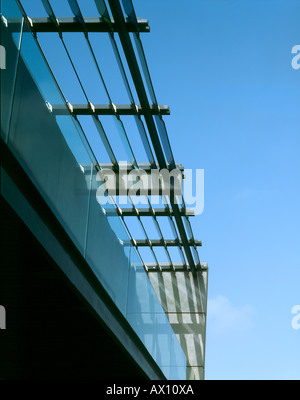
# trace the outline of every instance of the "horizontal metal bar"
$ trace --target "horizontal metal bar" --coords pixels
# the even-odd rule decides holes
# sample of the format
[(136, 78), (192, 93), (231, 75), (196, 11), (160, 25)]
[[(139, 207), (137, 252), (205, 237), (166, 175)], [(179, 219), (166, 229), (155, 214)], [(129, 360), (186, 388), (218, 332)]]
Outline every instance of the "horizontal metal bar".
[[(117, 209), (117, 213), (116, 214), (115, 210), (109, 211), (107, 211), (107, 215), (111, 216), (126, 217), (169, 217), (174, 215), (173, 211), (171, 209), (161, 208), (135, 208), (137, 209), (131, 208), (122, 208), (122, 209), (118, 207)], [(195, 216), (195, 211), (192, 209), (181, 209), (180, 212), (182, 216), (192, 217)]]
[[(108, 0), (111, 11), (115, 21), (119, 24), (120, 28), (118, 33), (130, 71), (137, 93), (141, 105), (145, 112), (145, 120), (160, 169), (164, 169), (168, 167), (168, 165), (155, 123), (153, 116), (151, 115), (150, 106), (147, 93), (136, 55), (131, 38), (126, 27), (123, 10), (119, 1), (113, 0)], [(188, 238), (183, 223), (182, 218), (179, 212), (179, 208), (174, 199), (170, 199), (171, 205), (174, 212), (174, 219), (175, 219), (180, 237), (183, 243), (183, 247), (190, 267), (193, 272), (196, 272), (195, 263), (190, 247), (187, 242)], [(175, 169), (175, 162), (173, 158), (172, 160), (168, 160), (172, 169)], [(144, 68), (145, 71), (148, 68)]]
[[(105, 116), (114, 115), (127, 116), (144, 115), (144, 111), (141, 106), (138, 105), (135, 107), (131, 105), (97, 105), (89, 104), (85, 105), (75, 104), (77, 105), (69, 104), (68, 108), (64, 105), (60, 104), (58, 105), (51, 105), (52, 109), (52, 113), (55, 115), (68, 115), (70, 110), (74, 115), (82, 115)], [(151, 111), (152, 115), (170, 115), (170, 108), (165, 105), (160, 105), (159, 108), (151, 105)]]
[[(150, 163), (138, 163), (138, 168), (148, 173), (150, 173), (153, 169)], [(99, 164), (101, 170), (115, 170), (115, 166), (113, 164), (101, 163), (102, 164)], [(127, 164), (127, 168), (124, 164), (120, 163), (119, 165), (119, 169), (122, 169), (130, 171), (134, 169), (133, 165)], [(182, 164), (176, 164), (176, 168), (182, 172), (184, 172), (184, 168)], [(82, 166), (86, 170), (88, 174), (90, 170), (90, 165), (84, 166), (86, 165), (82, 165)], [(157, 169), (159, 169), (159, 167), (157, 164)]]
[[(33, 33), (44, 33), (61, 32), (65, 33), (70, 32), (84, 32), (83, 25), (74, 18), (57, 18), (58, 26), (49, 18), (45, 17), (46, 18), (30, 18), (30, 26)], [(94, 33), (111, 32), (118, 32), (119, 28), (112, 18), (110, 26), (103, 18), (99, 18), (83, 18), (88, 32)], [(150, 28), (148, 20), (140, 18), (138, 21), (139, 31), (142, 33), (150, 33)], [(8, 24), (11, 30), (17, 32), (20, 28), (20, 18), (7, 18)], [(126, 22), (126, 27), (129, 32), (136, 32), (136, 27), (127, 17)]]
[[(132, 244), (137, 247), (176, 247), (183, 246), (183, 244), (181, 241), (177, 240), (132, 240)], [(188, 243), (189, 246), (193, 246), (200, 247), (202, 246), (202, 242), (197, 240), (189, 240)]]
[[(158, 264), (147, 264), (146, 262), (145, 266), (148, 272), (148, 273), (161, 272), (186, 272), (191, 270), (184, 264), (180, 264), (176, 263), (172, 264), (167, 264), (167, 263), (156, 265)], [(208, 270), (208, 266), (207, 264), (203, 264), (199, 265), (199, 264), (194, 267), (196, 267), (196, 271), (203, 272)]]

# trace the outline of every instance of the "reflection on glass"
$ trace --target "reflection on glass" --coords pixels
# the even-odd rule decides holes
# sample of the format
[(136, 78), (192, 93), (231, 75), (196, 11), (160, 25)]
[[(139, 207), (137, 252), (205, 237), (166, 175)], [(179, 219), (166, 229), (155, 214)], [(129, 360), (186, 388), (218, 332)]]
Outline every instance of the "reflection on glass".
[(123, 123), (119, 117), (114, 117), (114, 121), (118, 132), (123, 144), (125, 150), (127, 155), (127, 159), (130, 164), (136, 166), (134, 167), (138, 167), (137, 164), (135, 157), (134, 157), (132, 149), (128, 139), (127, 134), (124, 127)]
[[(133, 328), (168, 379), (175, 377), (179, 379), (185, 379), (186, 375), (186, 358), (182, 349), (172, 329), (168, 319), (145, 272), (137, 254), (133, 249), (131, 256), (129, 281), (128, 296), (127, 318)], [(172, 373), (170, 368), (172, 366)]]
[[(124, 316), (126, 312), (130, 249), (130, 243), (124, 243), (127, 236), (123, 226), (119, 218), (115, 218), (111, 217), (111, 224), (109, 222), (105, 212), (109, 207), (100, 206), (97, 200), (95, 191), (93, 189), (90, 202), (89, 220), (87, 232), (87, 236), (86, 259), (100, 281), (104, 286), (107, 291)], [(92, 185), (93, 188), (96, 186), (96, 179), (97, 171), (93, 168)], [(111, 225), (113, 224), (113, 230)]]
[(8, 137), (10, 118), (15, 86), (15, 81), (17, 72), (19, 53), (19, 48), (21, 40), (23, 25), (23, 19), (17, 6), (14, 2), (2, 1), (1, 6), (0, 29), (1, 41), (1, 53), (0, 57), (1, 69), (0, 95), (1, 100), (0, 104), (1, 110), (1, 136), (6, 142)]
[(58, 117), (56, 118), (46, 104), (45, 99), (57, 103), (64, 103), (51, 75), (36, 45), (31, 33), (26, 31), (23, 35), (17, 78), (16, 82), (8, 144), (13, 150), (16, 156), (31, 179), (45, 198), (70, 236), (83, 254), (86, 240), (86, 228), (90, 190), (89, 171), (92, 161), (83, 145), (81, 138), (74, 122), (70, 116)]
[(89, 156), (87, 151), (79, 134), (76, 124), (71, 116), (67, 115), (68, 116), (56, 116), (56, 121), (68, 145), (76, 160), (79, 165), (83, 165), (92, 164), (92, 160), (91, 156)]
[[(129, 322), (167, 378), (174, 376), (183, 376), (183, 372), (179, 373), (172, 361), (180, 363), (179, 368), (185, 361), (185, 356), (174, 334), (162, 307), (149, 280), (137, 253), (131, 242), (121, 219), (114, 217), (116, 210), (112, 202), (100, 205), (97, 196), (98, 186), (95, 159), (78, 121), (71, 116), (60, 91), (31, 33), (26, 28), (22, 42), (17, 74), (12, 105), (12, 115), (10, 127), (8, 145), (65, 230), (73, 241), (113, 301)], [(58, 116), (51, 109), (50, 104), (57, 104), (65, 107), (66, 115)], [(8, 39), (10, 47), (15, 48), (11, 31)]]
[(44, 99), (44, 101), (50, 103), (51, 105), (56, 104), (65, 104), (65, 103), (51, 74), (39, 49), (28, 27), (26, 25), (26, 30), (24, 26), (21, 50), (21, 55), (27, 67), (30, 72), (32, 77), (39, 88), (40, 92)]

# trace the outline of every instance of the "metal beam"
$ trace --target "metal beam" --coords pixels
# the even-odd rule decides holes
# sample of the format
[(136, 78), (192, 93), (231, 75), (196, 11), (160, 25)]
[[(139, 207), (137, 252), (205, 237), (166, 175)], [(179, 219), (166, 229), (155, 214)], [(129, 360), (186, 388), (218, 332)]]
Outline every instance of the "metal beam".
[[(30, 18), (30, 26), (33, 33), (56, 33), (60, 32), (64, 33), (71, 32), (84, 32), (83, 26), (74, 18), (57, 18), (58, 26), (49, 18), (45, 17), (46, 18)], [(110, 26), (104, 19), (100, 17), (101, 18), (83, 18), (88, 32), (93, 33), (118, 32), (119, 28), (112, 18)], [(139, 31), (143, 33), (150, 33), (150, 28), (148, 20), (140, 18), (138, 21)], [(11, 30), (18, 32), (20, 24), (20, 18), (8, 18), (7, 21)], [(128, 32), (136, 32), (136, 27), (127, 17), (126, 22), (126, 28)]]
[[(141, 105), (145, 113), (145, 119), (151, 139), (156, 155), (160, 168), (164, 169), (168, 167), (159, 137), (159, 136), (151, 110), (147, 94), (139, 66), (131, 39), (127, 29), (123, 12), (119, 1), (113, 0), (109, 0), (109, 4), (114, 18), (120, 28), (118, 32), (123, 49)], [(195, 262), (189, 245), (187, 236), (179, 209), (178, 205), (171, 199), (171, 204), (174, 212), (174, 216), (183, 245), (188, 262), (191, 269), (195, 274), (196, 272)]]
[[(150, 174), (153, 169), (150, 163), (138, 163), (138, 168)], [(115, 170), (115, 166), (113, 164), (101, 163), (99, 166), (101, 170)], [(120, 163), (117, 168), (121, 170), (123, 169), (129, 171), (134, 170), (133, 166), (129, 164), (128, 163), (126, 167), (124, 164)], [(184, 168), (182, 164), (176, 164), (176, 168), (182, 172), (184, 172)], [(90, 165), (82, 165), (82, 167), (86, 169), (88, 174), (90, 170)], [(159, 169), (159, 167), (157, 164), (157, 169)]]
[[(163, 263), (163, 264), (156, 265), (158, 264), (145, 264), (148, 273), (167, 272), (185, 272), (190, 271), (187, 269), (187, 265), (183, 264), (176, 263), (172, 264)], [(200, 265), (196, 265), (195, 269), (197, 273), (198, 272), (203, 272), (208, 270), (208, 265), (206, 264), (202, 264)]]
[[(135, 208), (137, 209), (129, 208), (122, 208), (122, 209), (118, 207), (117, 209), (117, 213), (116, 214), (115, 210), (111, 211), (111, 215), (109, 211), (107, 211), (107, 215), (111, 216), (125, 217), (170, 217), (174, 215), (173, 210), (168, 209), (164, 208)], [(182, 216), (192, 217), (195, 216), (195, 211), (192, 209), (181, 209), (180, 212)]]
[[(131, 105), (104, 105), (82, 104), (84, 105), (78, 104), (74, 105), (69, 103), (67, 109), (65, 105), (57, 104), (59, 105), (51, 105), (52, 109), (52, 113), (55, 115), (69, 115), (69, 110), (74, 115), (81, 116), (79, 115), (106, 116), (114, 116), (112, 115), (127, 116), (144, 115), (144, 111), (142, 107), (138, 105), (135, 107)], [(151, 115), (161, 115), (170, 116), (170, 108), (165, 105), (160, 105), (158, 108), (154, 106), (150, 106), (150, 111)]]
[[(137, 247), (182, 247), (183, 243), (177, 240), (132, 240), (132, 244)], [(189, 246), (198, 247), (202, 247), (202, 242), (197, 240), (189, 240), (188, 242)]]

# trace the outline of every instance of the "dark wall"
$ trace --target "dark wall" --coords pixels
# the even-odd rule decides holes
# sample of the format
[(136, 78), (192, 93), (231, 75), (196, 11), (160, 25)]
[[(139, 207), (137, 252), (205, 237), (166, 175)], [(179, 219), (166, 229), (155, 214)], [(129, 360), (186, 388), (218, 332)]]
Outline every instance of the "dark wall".
[(99, 380), (108, 379), (147, 379), (140, 369), (106, 329), (90, 312), (87, 306), (74, 290), (58, 267), (53, 261), (3, 198), (0, 198), (0, 219), (1, 223), (0, 236), (0, 304), (5, 306), (7, 317), (6, 330), (0, 330), (0, 379), (95, 379)]

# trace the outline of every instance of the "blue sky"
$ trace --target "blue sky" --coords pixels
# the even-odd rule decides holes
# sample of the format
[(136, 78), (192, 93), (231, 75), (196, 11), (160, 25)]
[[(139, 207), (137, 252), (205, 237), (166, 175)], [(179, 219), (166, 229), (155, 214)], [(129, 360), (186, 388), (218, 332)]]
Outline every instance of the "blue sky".
[(292, 47), (300, 43), (300, 3), (294, 0), (191, 0), (187, 2), (176, 0), (165, 0), (136, 1), (137, 15), (149, 18), (152, 34), (143, 38), (159, 101), (171, 106), (172, 116), (167, 120), (169, 134), (176, 159), (187, 168), (203, 168), (205, 172), (205, 212), (192, 222), (197, 238), (203, 240), (203, 247), (200, 251), (201, 260), (210, 264), (206, 372), (207, 379), (300, 379), (300, 331), (293, 330), (291, 326), (293, 304), (300, 304), (300, 257), (299, 253), (300, 187), (300, 71), (291, 69)]
[[(176, 0), (134, 0), (137, 15), (149, 19), (152, 33), (143, 35), (143, 41), (158, 101), (170, 106), (172, 115), (165, 118), (176, 162), (180, 162), (187, 168), (205, 170), (205, 212), (192, 221), (196, 238), (203, 241), (203, 247), (200, 251), (201, 261), (210, 264), (206, 370), (206, 379), (300, 379), (300, 332), (292, 329), (292, 307), (300, 303), (300, 256), (299, 252), (300, 190), (300, 72), (292, 69), (292, 47), (300, 43), (300, 4), (298, 0), (191, 0), (187, 2)], [(85, 11), (92, 14), (93, 10), (86, 1), (79, 1)], [(63, 16), (65, 2), (53, 0)], [(74, 90), (70, 95), (74, 103), (81, 102)], [(122, 104), (123, 94), (116, 92)], [(63, 69), (64, 79), (69, 79)], [(39, 3), (32, 0), (23, 3)]]

